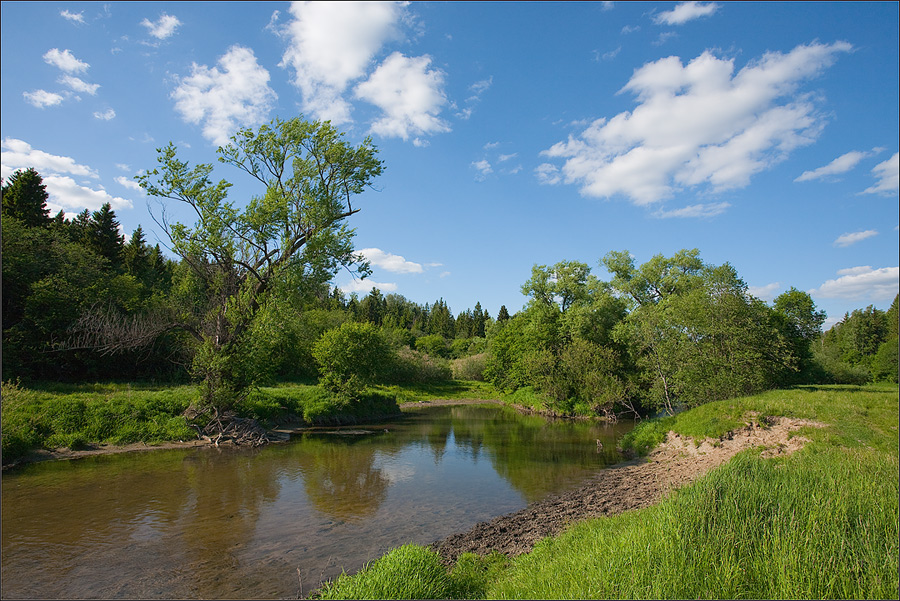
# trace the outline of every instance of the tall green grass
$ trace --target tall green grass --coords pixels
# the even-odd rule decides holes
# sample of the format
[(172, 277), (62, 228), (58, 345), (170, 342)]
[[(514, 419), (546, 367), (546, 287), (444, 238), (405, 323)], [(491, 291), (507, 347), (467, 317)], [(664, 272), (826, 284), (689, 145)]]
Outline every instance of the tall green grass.
[[(804, 387), (708, 404), (659, 422), (647, 422), (632, 438), (636, 449), (671, 429), (684, 436), (717, 437), (754, 419), (783, 415), (826, 423), (824, 428), (805, 427), (800, 433), (811, 440), (804, 449), (788, 457), (763, 458), (758, 450), (749, 450), (653, 507), (577, 524), (559, 536), (543, 540), (531, 553), (511, 560), (508, 567), (495, 568), (487, 582), (473, 577), (467, 595), (490, 598), (897, 598), (900, 549), (898, 526), (898, 445), (898, 390), (897, 386)], [(371, 598), (367, 588), (341, 589), (355, 579), (347, 577), (328, 588), (331, 598)], [(459, 576), (455, 585), (429, 591), (432, 598), (449, 598), (460, 591)], [(408, 574), (396, 566), (383, 577), (401, 582)], [(367, 569), (367, 578), (377, 578), (382, 565), (376, 562)]]
[(175, 386), (163, 387), (111, 384), (83, 385), (47, 385), (37, 388), (23, 388), (16, 383), (4, 382), (2, 386), (2, 411), (1, 418), (3, 463), (10, 463), (34, 449), (65, 447), (80, 449), (91, 443), (125, 444), (142, 441), (147, 443), (194, 438), (196, 434), (181, 415), (188, 406), (195, 393), (195, 388), (190, 386)]

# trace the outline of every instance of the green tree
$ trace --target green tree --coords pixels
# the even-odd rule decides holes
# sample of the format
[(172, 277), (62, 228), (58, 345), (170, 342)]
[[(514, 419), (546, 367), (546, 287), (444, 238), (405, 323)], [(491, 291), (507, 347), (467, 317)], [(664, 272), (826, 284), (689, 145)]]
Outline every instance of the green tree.
[(86, 241), (89, 247), (108, 261), (111, 268), (116, 271), (121, 270), (124, 246), (124, 238), (119, 231), (120, 225), (109, 203), (104, 203), (99, 210), (93, 212), (87, 229)]
[(48, 227), (51, 221), (46, 203), (49, 198), (46, 188), (41, 177), (33, 167), (25, 170), (18, 170), (11, 176), (8, 182), (2, 185), (2, 215), (13, 217), (19, 220), (27, 227)]
[(350, 399), (356, 399), (363, 393), (366, 387), (376, 382), (391, 360), (391, 349), (379, 327), (369, 323), (345, 322), (339, 327), (325, 332), (313, 348), (313, 354), (319, 367), (321, 385), (330, 391)]
[(812, 345), (822, 336), (821, 327), (826, 317), (825, 312), (817, 310), (815, 304), (809, 294), (792, 287), (774, 300), (773, 305), (780, 331), (791, 346), (798, 363), (796, 372), (787, 372), (783, 380), (786, 384), (807, 381), (813, 378)]
[(159, 151), (159, 166), (136, 179), (151, 196), (186, 204), (199, 218), (193, 227), (163, 219), (161, 223), (174, 251), (191, 270), (203, 302), (201, 310), (193, 312), (188, 323), (181, 324), (195, 339), (193, 372), (202, 382), (202, 405), (222, 410), (237, 401), (254, 379), (258, 367), (250, 362), (251, 327), (266, 297), (276, 289), (276, 282), (288, 280), (301, 287), (319, 289), (340, 267), (356, 265), (359, 272), (367, 273), (368, 265), (352, 249), (353, 230), (346, 226), (346, 219), (360, 210), (352, 205), (353, 197), (363, 192), (384, 169), (370, 138), (354, 148), (329, 122), (309, 122), (296, 118), (285, 121), (277, 119), (255, 131), (244, 128), (231, 138), (231, 144), (218, 149), (219, 161), (241, 170), (263, 187), (260, 195), (249, 198), (243, 211), (226, 199), (230, 182), (211, 182), (212, 164), (202, 164), (192, 168), (178, 157), (173, 144)]

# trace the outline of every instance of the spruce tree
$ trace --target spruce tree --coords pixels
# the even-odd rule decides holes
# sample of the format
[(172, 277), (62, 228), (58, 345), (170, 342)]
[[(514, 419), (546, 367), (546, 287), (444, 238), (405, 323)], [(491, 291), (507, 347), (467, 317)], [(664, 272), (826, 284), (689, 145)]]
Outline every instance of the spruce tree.
[(49, 197), (41, 177), (33, 167), (28, 169), (16, 171), (2, 187), (2, 214), (21, 220), (27, 227), (48, 227), (51, 221), (46, 203)]

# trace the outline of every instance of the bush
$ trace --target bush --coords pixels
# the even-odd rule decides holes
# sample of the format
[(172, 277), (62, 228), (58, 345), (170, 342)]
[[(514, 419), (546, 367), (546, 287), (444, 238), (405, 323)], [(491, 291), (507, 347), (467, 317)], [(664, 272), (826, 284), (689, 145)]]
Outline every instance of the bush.
[(402, 347), (393, 354), (389, 372), (385, 378), (392, 383), (426, 384), (450, 380), (453, 376), (450, 366), (446, 360), (413, 350), (407, 347)]
[(346, 322), (339, 327), (325, 332), (314, 346), (313, 354), (320, 368), (320, 384), (327, 390), (348, 398), (358, 398), (367, 386), (375, 383), (379, 375), (383, 374), (390, 361), (390, 349), (382, 330), (370, 323)]
[(416, 350), (427, 354), (433, 357), (440, 357), (445, 358), (449, 355), (449, 350), (446, 342), (441, 334), (431, 334), (417, 339), (415, 343)]
[(484, 372), (487, 360), (487, 353), (480, 353), (480, 354), (464, 357), (451, 361), (452, 375), (454, 379), (465, 380), (484, 381)]
[(877, 382), (887, 382), (898, 383), (898, 361), (900, 361), (900, 352), (898, 352), (898, 338), (895, 337), (881, 344), (877, 353), (872, 360), (872, 373), (873, 379)]

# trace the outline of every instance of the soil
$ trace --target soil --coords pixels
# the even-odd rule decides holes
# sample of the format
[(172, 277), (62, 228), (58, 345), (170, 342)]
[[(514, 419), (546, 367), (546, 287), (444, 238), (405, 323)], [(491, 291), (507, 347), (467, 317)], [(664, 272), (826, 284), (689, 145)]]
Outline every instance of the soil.
[(155, 444), (148, 444), (141, 442), (123, 445), (92, 444), (83, 449), (75, 450), (63, 447), (52, 450), (34, 450), (15, 462), (10, 464), (3, 465), (3, 471), (26, 464), (43, 461), (66, 460), (73, 460), (91, 456), (168, 449), (178, 449), (212, 445), (206, 440), (195, 439), (187, 441), (178, 441)]
[(446, 563), (453, 564), (462, 553), (473, 552), (482, 555), (495, 551), (511, 556), (528, 552), (543, 538), (557, 534), (576, 521), (611, 515), (648, 506), (661, 500), (667, 493), (696, 479), (715, 467), (724, 464), (740, 451), (753, 447), (764, 447), (763, 456), (794, 453), (809, 440), (791, 433), (805, 426), (822, 427), (818, 423), (802, 420), (777, 418), (761, 424), (753, 420), (750, 425), (719, 440), (704, 440), (699, 445), (670, 431), (665, 443), (655, 449), (648, 457), (621, 463), (601, 471), (579, 488), (536, 502), (521, 510), (478, 524), (468, 531), (455, 534), (431, 544), (431, 548), (440, 554)]

